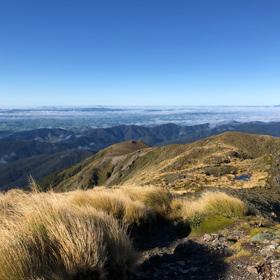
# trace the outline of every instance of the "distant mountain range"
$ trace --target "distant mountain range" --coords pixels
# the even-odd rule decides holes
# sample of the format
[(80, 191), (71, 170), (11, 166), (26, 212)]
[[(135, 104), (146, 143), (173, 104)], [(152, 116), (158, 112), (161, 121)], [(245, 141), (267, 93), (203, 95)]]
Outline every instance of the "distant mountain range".
[(13, 187), (24, 187), (28, 183), (27, 178), (31, 175), (37, 180), (61, 171), (65, 168), (69, 167), (105, 148), (113, 144), (125, 141), (134, 140), (141, 141), (150, 146), (157, 146), (178, 143), (188, 143), (214, 135), (229, 131), (234, 131), (275, 136), (280, 136), (280, 122), (251, 122), (247, 123), (232, 122), (232, 123), (213, 126), (205, 124), (190, 126), (180, 126), (172, 123), (151, 127), (132, 125), (122, 125), (109, 128), (83, 129), (73, 131), (69, 130), (52, 128), (50, 129), (38, 129), (18, 132), (0, 131), (0, 185), (2, 189)]

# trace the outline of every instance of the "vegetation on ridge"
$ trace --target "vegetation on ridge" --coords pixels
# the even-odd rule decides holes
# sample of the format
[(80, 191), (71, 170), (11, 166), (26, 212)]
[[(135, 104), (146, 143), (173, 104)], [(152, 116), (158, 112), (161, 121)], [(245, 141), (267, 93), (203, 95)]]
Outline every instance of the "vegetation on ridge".
[[(267, 221), (267, 217), (277, 217), (279, 202), (278, 190), (279, 182), (279, 162), (278, 152), (280, 145), (279, 139), (263, 136), (258, 136), (235, 133), (228, 133), (186, 145), (173, 145), (151, 148), (140, 142), (131, 141), (117, 144), (101, 151), (94, 156), (64, 172), (54, 175), (53, 189), (43, 187), (30, 178), (30, 192), (15, 190), (0, 194), (0, 256), (0, 280), (20, 280), (27, 279), (46, 280), (115, 279), (124, 280), (139, 262), (137, 251), (161, 248), (170, 249), (176, 242), (183, 242), (184, 238), (190, 234), (192, 240), (203, 240), (205, 233), (229, 231), (233, 228), (237, 233), (242, 225), (249, 225), (248, 221), (257, 228), (260, 220)], [(250, 213), (260, 214), (254, 218), (245, 216)], [(263, 238), (253, 232), (253, 239)], [(207, 242), (211, 242), (212, 237), (206, 236)], [(229, 237), (232, 243), (239, 239)]]
[[(154, 185), (168, 188), (173, 190), (189, 192), (196, 192), (210, 188), (251, 189), (255, 187), (266, 188), (270, 183), (271, 174), (274, 164), (274, 159), (280, 149), (280, 142), (278, 138), (237, 133), (232, 132), (209, 138), (190, 144), (171, 145), (159, 147), (148, 148), (139, 144), (135, 144), (136, 149), (132, 150), (126, 147), (129, 143), (127, 142), (115, 145), (100, 152), (96, 155), (73, 167), (43, 180), (42, 183), (45, 188), (51, 186), (58, 191), (66, 191), (73, 190), (78, 187), (86, 189), (102, 185), (108, 186), (121, 185)], [(127, 150), (131, 152), (121, 152)], [(114, 151), (110, 153), (110, 149)]]

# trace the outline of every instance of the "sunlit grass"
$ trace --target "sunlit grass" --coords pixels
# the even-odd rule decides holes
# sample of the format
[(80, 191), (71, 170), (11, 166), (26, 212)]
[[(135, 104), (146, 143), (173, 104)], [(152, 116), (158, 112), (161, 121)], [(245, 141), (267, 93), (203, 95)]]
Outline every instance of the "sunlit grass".
[(194, 200), (184, 199), (174, 199), (172, 202), (173, 215), (180, 217), (186, 220), (190, 221), (191, 224), (195, 225), (200, 223), (208, 217), (218, 216), (222, 216), (228, 218), (236, 218), (241, 217), (245, 215), (247, 210), (245, 205), (240, 199), (233, 197), (221, 192), (205, 192), (199, 198)]
[(126, 279), (126, 275), (132, 268), (136, 259), (136, 255), (125, 229), (112, 217), (90, 206), (76, 207), (69, 202), (66, 195), (51, 194), (32, 194), (28, 197), (23, 196), (27, 203), (22, 203), (15, 216), (6, 218), (5, 225), (0, 228), (0, 280), (40, 279), (77, 279), (79, 274), (94, 279), (111, 279), (113, 275), (117, 274), (119, 279)]
[(89, 279), (125, 279), (129, 271), (133, 269), (137, 258), (128, 234), (130, 227), (136, 225), (139, 230), (149, 224), (155, 224), (159, 217), (168, 220), (184, 221), (194, 226), (203, 224), (209, 231), (218, 230), (214, 217), (225, 217), (227, 220), (222, 219), (223, 225), (227, 224), (228, 219), (242, 217), (246, 212), (246, 205), (238, 199), (221, 192), (206, 192), (196, 199), (179, 199), (165, 189), (151, 186), (143, 187), (125, 186), (117, 188), (100, 188), (84, 191), (80, 190), (64, 193), (47, 192), (43, 193), (36, 191), (31, 192), (11, 191), (0, 195), (0, 280), (23, 280), (28, 279), (45, 280), (49, 279), (58, 280), (79, 279), (83, 277)]

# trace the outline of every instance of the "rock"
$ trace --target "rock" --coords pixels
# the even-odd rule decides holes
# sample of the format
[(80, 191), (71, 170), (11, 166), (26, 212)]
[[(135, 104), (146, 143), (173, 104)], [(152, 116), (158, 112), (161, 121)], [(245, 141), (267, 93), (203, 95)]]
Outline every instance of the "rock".
[(232, 255), (232, 252), (229, 248), (225, 247), (224, 249), (223, 247), (223, 255), (224, 257), (228, 257)]
[(203, 239), (203, 241), (208, 242), (212, 241), (213, 240), (213, 236), (209, 234), (204, 234)]
[(188, 274), (189, 273), (189, 269), (182, 269), (181, 268), (180, 273), (184, 274)]
[(180, 244), (176, 247), (174, 251), (174, 255), (186, 257), (187, 258), (192, 256), (201, 250), (200, 245), (190, 240), (188, 240), (185, 242)]
[[(225, 229), (215, 234), (205, 234), (201, 237), (194, 237), (192, 242), (189, 238), (179, 240), (170, 247), (163, 250), (160, 248), (153, 250), (153, 254), (159, 254), (161, 261), (155, 257), (150, 257), (147, 268), (143, 264), (142, 269), (147, 271), (144, 277), (131, 280), (149, 280), (147, 279), (162, 280), (168, 279), (175, 280), (182, 280), (189, 279), (198, 280), (202, 279), (225, 280), (280, 280), (280, 228), (274, 225), (269, 227), (265, 227), (252, 237), (250, 235), (250, 231), (245, 230), (241, 227)], [(227, 258), (232, 256), (235, 248), (233, 244), (240, 241), (242, 240), (241, 248), (250, 255), (242, 255), (236, 258)], [(253, 221), (250, 224), (252, 228), (257, 228)], [(263, 221), (268, 224), (271, 221)]]
[(271, 262), (271, 266), (274, 268), (279, 268), (280, 271), (280, 260), (272, 260)]
[(271, 217), (275, 219), (277, 218), (277, 214), (275, 212), (271, 212)]
[(158, 277), (161, 275), (161, 271), (160, 270), (156, 270), (153, 274), (153, 276), (157, 278)]
[(247, 271), (253, 274), (258, 274), (258, 271), (256, 267), (252, 266), (248, 266), (247, 269)]
[(183, 261), (177, 261), (176, 264), (178, 264), (180, 266), (185, 266), (185, 262)]
[(193, 272), (195, 272), (199, 270), (199, 268), (197, 267), (191, 267), (189, 270)]
[(262, 232), (264, 233), (259, 233), (255, 235), (251, 238), (251, 241), (256, 242), (263, 242), (263, 241), (272, 239), (273, 236), (274, 235), (268, 232)]

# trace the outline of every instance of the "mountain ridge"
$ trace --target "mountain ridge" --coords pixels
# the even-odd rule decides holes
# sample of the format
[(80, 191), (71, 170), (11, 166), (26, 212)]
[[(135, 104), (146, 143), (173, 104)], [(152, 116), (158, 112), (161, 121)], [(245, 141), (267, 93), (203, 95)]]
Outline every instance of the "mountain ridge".
[[(82, 151), (88, 151), (89, 155), (97, 152), (113, 144), (125, 141), (135, 140), (144, 142), (151, 146), (158, 146), (176, 143), (189, 143), (228, 131), (238, 131), (276, 136), (280, 136), (280, 123), (267, 123), (259, 122), (243, 123), (233, 122), (229, 124), (221, 124), (211, 128), (209, 124), (190, 126), (180, 126), (171, 123), (152, 127), (146, 127), (134, 125), (128, 126), (124, 125), (108, 128), (88, 129), (84, 130), (70, 131), (63, 129), (39, 129), (35, 130), (18, 132), (10, 134), (6, 132), (0, 133), (0, 173), (7, 174), (8, 169), (13, 167), (13, 163), (22, 160), (23, 172), (25, 165), (29, 165), (30, 158), (53, 155), (60, 152), (69, 153), (73, 150)], [(14, 187), (16, 181), (21, 176), (9, 176), (3, 177), (0, 180), (0, 185), (5, 185), (5, 187)], [(42, 177), (38, 177), (29, 170), (25, 176), (26, 178), (31, 174), (41, 181)], [(44, 168), (44, 164), (43, 157), (41, 162), (36, 160), (38, 167)], [(57, 169), (52, 171), (57, 173), (61, 169)], [(47, 176), (52, 174), (45, 174)], [(27, 182), (25, 180), (20, 182)], [(26, 183), (21, 186), (24, 187)]]
[[(205, 158), (205, 164), (212, 165), (218, 165), (223, 163), (228, 164), (230, 163), (230, 157), (242, 160), (242, 161), (251, 160), (265, 156), (270, 156), (280, 150), (280, 138), (275, 138), (268, 136), (263, 136), (233, 132), (227, 132), (220, 135), (211, 137), (188, 144), (171, 144), (166, 146), (154, 147), (148, 147), (140, 142), (134, 141), (137, 148), (136, 150), (132, 150), (128, 153), (123, 153), (111, 154), (108, 157), (108, 151), (118, 147), (127, 145), (131, 142), (125, 142), (113, 145), (103, 150), (82, 162), (81, 165), (88, 165), (91, 161), (94, 162), (104, 164), (104, 162), (110, 161), (110, 163), (120, 163), (119, 159), (123, 160), (121, 169), (124, 173), (124, 167), (129, 167), (132, 171), (137, 165), (138, 161), (143, 161), (141, 166), (148, 167), (158, 164), (157, 172), (160, 168), (167, 172), (174, 165), (178, 166), (176, 170), (182, 169), (182, 166), (187, 163), (191, 163)], [(166, 165), (162, 164), (166, 161)]]
[[(177, 193), (194, 194), (209, 190), (222, 190), (246, 200), (255, 210), (259, 209), (263, 212), (269, 213), (274, 211), (280, 214), (280, 138), (268, 136), (247, 134), (236, 132), (227, 132), (222, 134), (204, 139), (188, 144), (171, 144), (166, 146), (148, 147), (142, 144), (129, 153), (108, 154), (110, 147), (105, 149), (70, 168), (44, 178), (39, 183), (45, 188), (51, 187), (58, 192), (79, 189), (89, 189), (98, 186), (134, 185), (143, 186), (151, 185), (166, 188)], [(128, 142), (116, 145), (124, 145)]]

